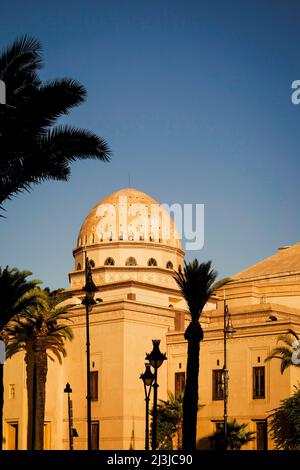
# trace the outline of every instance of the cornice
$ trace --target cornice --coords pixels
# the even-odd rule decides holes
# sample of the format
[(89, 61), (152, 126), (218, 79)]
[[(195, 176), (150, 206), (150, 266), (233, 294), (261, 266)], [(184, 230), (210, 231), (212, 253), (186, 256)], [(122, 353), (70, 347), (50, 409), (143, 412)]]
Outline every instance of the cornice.
[[(123, 280), (125, 281), (120, 281), (109, 283), (104, 284), (100, 286), (98, 284), (99, 292), (103, 291), (114, 290), (126, 287), (135, 287), (142, 288), (147, 290), (161, 292), (165, 294), (167, 293), (182, 298), (182, 296), (179, 290), (167, 287), (161, 286), (157, 286), (157, 285), (134, 280)], [(75, 295), (78, 294), (83, 294), (83, 289), (68, 289), (64, 292), (69, 292)]]
[(150, 248), (148, 249), (154, 248), (173, 253), (174, 251), (183, 258), (186, 253), (181, 248), (167, 245), (162, 243), (143, 241), (127, 241), (119, 241), (103, 242), (77, 247), (73, 251), (73, 256), (80, 252), (98, 250), (104, 248), (133, 248), (131, 247), (144, 249)]
[[(253, 324), (235, 325), (236, 331), (233, 337), (228, 341), (233, 342), (242, 339), (253, 337), (272, 336), (280, 336), (278, 335), (286, 334), (288, 329), (292, 329), (296, 331), (300, 332), (300, 319), (296, 321), (287, 320), (274, 322), (266, 322), (258, 324)], [(219, 340), (223, 342), (224, 336), (224, 328), (221, 324), (215, 328), (210, 326), (204, 330), (204, 338), (201, 344), (206, 342)], [(186, 343), (184, 336), (184, 332), (169, 332), (167, 335), (167, 344)]]

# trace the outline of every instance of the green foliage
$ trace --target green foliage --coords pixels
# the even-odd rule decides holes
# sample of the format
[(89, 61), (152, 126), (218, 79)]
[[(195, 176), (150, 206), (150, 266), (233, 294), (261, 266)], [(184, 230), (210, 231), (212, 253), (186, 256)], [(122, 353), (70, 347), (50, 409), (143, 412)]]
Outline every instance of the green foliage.
[(8, 359), (20, 351), (27, 351), (29, 343), (34, 351), (35, 345), (37, 341), (41, 342), (43, 348), (48, 354), (49, 360), (54, 360), (52, 354), (57, 358), (60, 363), (62, 362), (62, 357), (66, 357), (65, 340), (72, 340), (73, 336), (72, 329), (66, 324), (61, 321), (71, 321), (67, 313), (71, 305), (61, 304), (67, 297), (61, 289), (51, 292), (47, 288), (40, 292), (44, 294), (45, 303), (39, 307), (35, 306), (29, 308), (20, 314), (13, 317), (4, 328), (6, 340), (6, 356)]
[(275, 448), (278, 450), (282, 449), (285, 450), (300, 450), (300, 390), (298, 386), (292, 396), (281, 401), (281, 404), (270, 417), (270, 432), (275, 444)]
[[(164, 401), (165, 400), (159, 400), (157, 411), (157, 441), (158, 449), (163, 450), (173, 450), (173, 439), (176, 433), (182, 431), (179, 428), (182, 422), (183, 412), (183, 395), (176, 396), (170, 392), (168, 392), (168, 399)], [(150, 413), (153, 414), (153, 409)]]
[(84, 102), (86, 98), (86, 90), (81, 84), (71, 78), (56, 79), (46, 83), (41, 82), (38, 72), (42, 65), (42, 46), (35, 38), (24, 36), (15, 41), (5, 50), (0, 55), (0, 79), (6, 83), (6, 104), (0, 107), (0, 151), (1, 155), (0, 168), (0, 205), (20, 191), (30, 190), (33, 185), (50, 179), (66, 181), (70, 174), (70, 163), (76, 160), (91, 158), (103, 161), (108, 161), (110, 157), (110, 151), (106, 142), (95, 134), (85, 129), (80, 129), (68, 126), (55, 126), (57, 120), (65, 115), (69, 114), (70, 110)]
[[(235, 419), (227, 423), (227, 449), (232, 450), (240, 450), (242, 446), (254, 440), (255, 438), (254, 436), (255, 432), (246, 431), (247, 423), (240, 424), (239, 425)], [(216, 450), (225, 450), (225, 443), (224, 428), (223, 424), (220, 424), (216, 432), (212, 435), (209, 438)]]
[(212, 262), (201, 263), (200, 264), (196, 258), (188, 263), (184, 261), (184, 268), (182, 272), (181, 267), (178, 272), (175, 273), (174, 278), (180, 289), (187, 303), (192, 321), (198, 321), (204, 307), (208, 300), (214, 292), (214, 283), (218, 273), (212, 269)]
[[(300, 367), (300, 363), (299, 359), (300, 353), (300, 346), (299, 337), (295, 331), (289, 328), (287, 334), (278, 336), (277, 342), (281, 342), (282, 344), (272, 350), (270, 354), (265, 360), (265, 362), (269, 361), (275, 358), (280, 360), (281, 362), (280, 366), (281, 374), (289, 367), (292, 366)], [(297, 363), (294, 360), (295, 353), (296, 355)]]
[(33, 274), (29, 271), (20, 271), (15, 268), (9, 268), (7, 265), (4, 269), (0, 267), (0, 333), (7, 323), (13, 316), (25, 313), (31, 308), (41, 308), (46, 306), (46, 297), (42, 290), (38, 287), (41, 281), (37, 280), (27, 280)]
[(188, 343), (188, 353), (187, 362), (185, 391), (183, 403), (183, 450), (196, 450), (197, 421), (198, 395), (199, 357), (200, 342), (203, 340), (203, 331), (199, 321), (202, 312), (205, 305), (213, 294), (217, 286), (223, 285), (226, 281), (216, 284), (217, 273), (212, 267), (212, 261), (200, 263), (196, 258), (188, 263), (184, 262), (183, 272), (181, 268), (174, 274), (174, 278), (181, 291), (182, 295), (187, 303), (191, 321), (184, 333), (184, 336)]

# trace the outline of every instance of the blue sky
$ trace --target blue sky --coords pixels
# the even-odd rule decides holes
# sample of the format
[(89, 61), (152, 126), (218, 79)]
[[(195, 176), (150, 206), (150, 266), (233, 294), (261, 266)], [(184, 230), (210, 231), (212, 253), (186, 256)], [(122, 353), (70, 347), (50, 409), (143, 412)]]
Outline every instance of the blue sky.
[(164, 203), (205, 203), (205, 245), (201, 251), (187, 253), (187, 258), (212, 259), (221, 276), (230, 275), (276, 252), (278, 246), (300, 242), (299, 202), (300, 198), (299, 169), (300, 106), (293, 105), (290, 100), (292, 80), (300, 79), (300, 4), (297, 0), (205, 1), (148, 0), (24, 1), (12, 0), (1, 4), (0, 33), (0, 46), (4, 47), (24, 32), (36, 36), (43, 43), (45, 64), (42, 74), (44, 80), (60, 77), (72, 77), (82, 82), (88, 90), (88, 100), (64, 120), (70, 124), (91, 129), (107, 140), (113, 152), (111, 164), (88, 161), (73, 164), (69, 183), (50, 182), (33, 188), (32, 193), (21, 195), (6, 204), (7, 218), (0, 220), (1, 264), (30, 270), (52, 288), (68, 286), (67, 272), (73, 268), (72, 252), (81, 223), (95, 204), (111, 192), (127, 186), (130, 172), (132, 185)]

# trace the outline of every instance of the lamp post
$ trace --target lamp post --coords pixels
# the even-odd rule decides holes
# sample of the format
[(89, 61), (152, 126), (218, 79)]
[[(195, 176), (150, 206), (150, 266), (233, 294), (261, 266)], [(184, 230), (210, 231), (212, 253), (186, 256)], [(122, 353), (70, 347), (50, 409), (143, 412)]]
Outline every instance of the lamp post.
[(87, 257), (85, 253), (85, 285), (83, 288), (86, 294), (82, 302), (83, 305), (85, 305), (86, 313), (86, 342), (87, 376), (87, 397), (86, 395), (87, 403), (87, 424), (88, 446), (88, 450), (92, 449), (91, 422), (91, 407), (90, 372), (90, 343), (89, 320), (89, 314), (92, 308), (96, 303), (94, 299), (95, 292), (99, 290), (94, 283), (92, 277), (92, 271), (88, 257)]
[(152, 340), (153, 346), (151, 353), (146, 354), (146, 358), (150, 363), (150, 364), (154, 369), (154, 382), (153, 386), (154, 390), (153, 410), (152, 433), (152, 450), (155, 451), (157, 447), (157, 390), (158, 386), (157, 379), (157, 371), (164, 361), (167, 360), (166, 354), (162, 353), (159, 348), (160, 340), (156, 339), (157, 340)]
[(227, 339), (232, 337), (235, 331), (232, 324), (232, 320), (226, 302), (225, 290), (224, 292), (224, 332), (223, 330), (224, 338), (224, 357), (223, 378), (223, 382), (224, 386), (223, 390), (224, 410), (224, 430), (225, 450), (227, 450), (227, 423), (228, 393), (229, 393), (228, 386), (229, 379), (227, 365)]
[(145, 394), (146, 408), (146, 413), (145, 438), (145, 450), (149, 450), (149, 404), (152, 385), (152, 384), (154, 380), (154, 374), (151, 372), (150, 363), (146, 363), (145, 366), (146, 368), (144, 373), (140, 375), (140, 379), (144, 380), (143, 381)]
[(73, 450), (73, 418), (72, 401), (70, 395), (72, 392), (72, 390), (69, 383), (67, 383), (65, 388), (63, 392), (68, 394), (68, 417), (69, 437), (69, 449), (72, 450)]

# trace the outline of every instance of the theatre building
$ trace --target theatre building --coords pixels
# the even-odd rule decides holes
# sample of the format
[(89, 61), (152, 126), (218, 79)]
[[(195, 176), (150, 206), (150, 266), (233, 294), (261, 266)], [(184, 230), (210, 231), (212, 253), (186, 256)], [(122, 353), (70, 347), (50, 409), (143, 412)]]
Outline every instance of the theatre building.
[[(45, 423), (45, 449), (69, 449), (67, 396), (64, 392), (67, 381), (72, 387), (73, 423), (77, 435), (74, 439), (74, 449), (87, 449), (86, 396), (86, 337), (85, 308), (82, 304), (85, 280), (85, 255), (90, 259), (94, 283), (99, 289), (95, 297), (97, 301), (90, 314), (92, 421), (92, 449), (143, 449), (145, 436), (145, 396), (140, 374), (144, 371), (145, 355), (152, 350), (152, 339), (161, 339), (160, 350), (167, 353), (167, 359), (158, 371), (159, 398), (166, 399), (168, 390), (176, 394), (184, 391), (187, 347), (183, 332), (189, 320), (185, 303), (173, 278), (174, 270), (183, 265), (184, 254), (174, 222), (161, 207), (154, 218), (150, 217), (152, 206), (159, 204), (143, 192), (130, 188), (115, 192), (96, 205), (82, 224), (73, 253), (75, 267), (69, 275), (73, 306), (70, 313), (74, 335), (73, 342), (66, 343), (67, 355), (61, 366), (58, 362), (48, 362)], [(248, 423), (248, 429), (256, 432), (256, 439), (247, 445), (247, 449), (272, 449), (272, 442), (268, 433), (268, 416), (281, 400), (291, 395), (294, 386), (300, 378), (300, 370), (292, 366), (281, 375), (278, 360), (265, 363), (265, 359), (276, 344), (278, 335), (283, 334), (290, 328), (300, 333), (300, 243), (289, 247), (284, 247), (272, 256), (233, 276), (226, 286), (226, 298), (235, 332), (227, 342), (229, 381), (228, 418)], [(222, 288), (207, 304), (201, 318), (204, 336), (200, 351), (199, 406), (198, 419), (198, 439), (200, 448), (209, 448), (208, 437), (223, 419), (223, 398), (222, 375), (223, 362), (224, 292)], [(27, 420), (26, 369), (24, 354), (20, 353), (5, 363), (4, 370), (5, 389), (4, 404), (4, 449), (26, 449)]]

